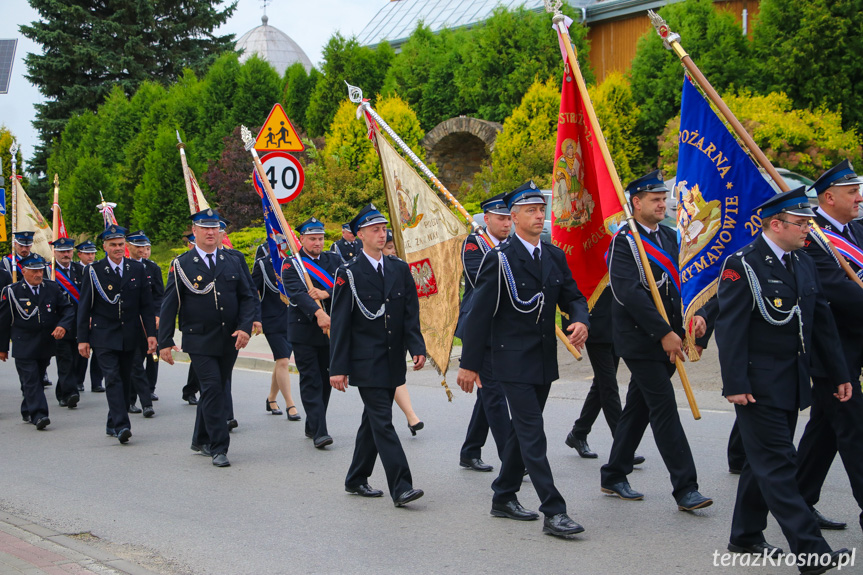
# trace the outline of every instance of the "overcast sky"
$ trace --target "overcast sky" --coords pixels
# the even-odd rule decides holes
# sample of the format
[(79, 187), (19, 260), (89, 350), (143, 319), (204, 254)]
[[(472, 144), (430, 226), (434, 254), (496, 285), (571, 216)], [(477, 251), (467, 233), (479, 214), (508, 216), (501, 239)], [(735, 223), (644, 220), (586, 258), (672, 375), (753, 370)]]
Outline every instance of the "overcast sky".
[[(269, 24), (278, 28), (293, 38), (303, 49), (316, 66), (320, 64), (322, 48), (334, 32), (339, 31), (346, 36), (358, 34), (372, 18), (390, 0), (273, 0), (267, 9)], [(27, 52), (40, 52), (36, 44), (20, 35), (19, 26), (37, 19), (37, 14), (26, 0), (2, 0), (0, 11), (0, 38), (19, 38), (8, 95), (0, 93), (0, 124), (5, 124), (18, 138), (25, 160), (31, 156), (38, 139), (31, 123), (35, 116), (34, 103), (41, 101), (41, 94), (23, 77), (26, 71), (23, 59)], [(262, 9), (260, 0), (240, 0), (232, 18), (219, 30), (219, 34), (234, 34), (236, 38), (252, 28), (261, 24)]]

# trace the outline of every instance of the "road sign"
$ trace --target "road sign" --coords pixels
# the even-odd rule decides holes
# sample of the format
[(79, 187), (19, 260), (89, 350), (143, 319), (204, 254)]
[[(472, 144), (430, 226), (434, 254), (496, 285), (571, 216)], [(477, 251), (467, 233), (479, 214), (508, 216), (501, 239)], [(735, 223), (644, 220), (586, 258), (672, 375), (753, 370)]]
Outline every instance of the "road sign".
[(300, 152), (304, 150), (304, 146), (281, 105), (277, 102), (272, 109), (267, 119), (256, 138), (255, 149), (262, 154), (275, 151), (292, 152)]
[[(283, 204), (288, 203), (297, 197), (302, 189), (304, 182), (304, 171), (299, 161), (288, 153), (278, 151), (269, 153), (261, 157), (265, 175), (269, 181), (279, 203)], [(255, 188), (261, 197), (264, 192), (263, 183), (259, 180), (257, 170), (253, 172)]]

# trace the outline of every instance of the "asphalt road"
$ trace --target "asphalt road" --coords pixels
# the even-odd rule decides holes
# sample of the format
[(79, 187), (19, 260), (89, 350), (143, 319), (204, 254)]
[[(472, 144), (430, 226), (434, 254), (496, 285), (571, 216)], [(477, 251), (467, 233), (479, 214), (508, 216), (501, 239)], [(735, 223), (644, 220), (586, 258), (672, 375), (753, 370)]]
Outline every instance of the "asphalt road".
[[(599, 469), (610, 451), (611, 437), (601, 417), (589, 439), (599, 460), (583, 460), (563, 443), (590, 385), (588, 361), (576, 364), (561, 354), (564, 379), (554, 385), (545, 413), (551, 465), (572, 517), (587, 529), (575, 542), (542, 535), (540, 522), (519, 522), (489, 517), (493, 473), (476, 473), (458, 467), (458, 452), (474, 400), (457, 389), (452, 367), (449, 379), (456, 399), (448, 404), (438, 376), (431, 368), (409, 376), (408, 383), (416, 412), (427, 426), (412, 438), (397, 407), (394, 420), (411, 466), (415, 486), (425, 490), (425, 497), (406, 508), (396, 509), (388, 497), (368, 500), (346, 494), (342, 489), (362, 408), (357, 392), (333, 393), (328, 421), (335, 443), (324, 452), (315, 449), (303, 433), (303, 424), (266, 414), (262, 405), (269, 387), (269, 373), (241, 370), (234, 372), (234, 404), (240, 427), (232, 433), (229, 469), (219, 469), (189, 449), (195, 409), (179, 400), (188, 366), (162, 364), (153, 420), (132, 415), (133, 440), (125, 447), (104, 434), (107, 407), (104, 395), (87, 392), (74, 412), (50, 402), (52, 425), (43, 433), (21, 422), (18, 412), (20, 394), (13, 363), (0, 364), (0, 462), (0, 509), (108, 548), (157, 572), (201, 574), (304, 573), (607, 573), (625, 574), (796, 573), (796, 568), (726, 568), (714, 566), (714, 552), (725, 550), (738, 479), (726, 470), (725, 445), (734, 416), (718, 392), (716, 361), (709, 352), (705, 361), (689, 366), (703, 418), (694, 422), (681, 395), (680, 414), (696, 459), (702, 492), (716, 499), (713, 506), (693, 514), (679, 512), (670, 494), (671, 486), (649, 430), (639, 450), (648, 460), (629, 477), (634, 488), (647, 494), (643, 502), (626, 502), (600, 494)], [(843, 468), (836, 462), (818, 506), (825, 514), (848, 521), (850, 529), (825, 535), (834, 548), (858, 546), (857, 510)], [(526, 508), (537, 509), (538, 499), (527, 481), (519, 496)], [(766, 539), (783, 547), (787, 542), (771, 518)], [(369, 483), (386, 490), (386, 480), (379, 464)], [(499, 465), (491, 436), (483, 459)], [(628, 382), (628, 374), (621, 363), (620, 382)], [(291, 376), (295, 398), (299, 399), (296, 375)], [(801, 414), (798, 437), (808, 414)]]

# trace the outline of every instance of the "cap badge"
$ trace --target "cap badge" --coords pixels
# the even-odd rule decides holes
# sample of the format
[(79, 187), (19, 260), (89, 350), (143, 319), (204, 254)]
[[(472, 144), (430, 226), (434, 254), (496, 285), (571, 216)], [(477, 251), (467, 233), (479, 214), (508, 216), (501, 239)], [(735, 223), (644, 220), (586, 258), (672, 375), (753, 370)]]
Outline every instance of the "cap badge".
[(206, 213), (206, 215), (211, 216), (213, 216), (213, 212), (212, 209), (208, 209)]
[(532, 189), (536, 189), (536, 186), (534, 182), (532, 180), (530, 183), (530, 188)]

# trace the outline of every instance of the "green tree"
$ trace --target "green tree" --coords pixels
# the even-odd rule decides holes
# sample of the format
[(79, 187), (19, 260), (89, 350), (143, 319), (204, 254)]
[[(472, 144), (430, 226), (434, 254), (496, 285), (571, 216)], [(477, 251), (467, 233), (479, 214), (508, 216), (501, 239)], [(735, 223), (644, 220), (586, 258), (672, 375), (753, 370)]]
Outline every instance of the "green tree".
[(647, 171), (647, 167), (639, 164), (643, 156), (637, 128), (640, 111), (634, 100), (630, 85), (621, 73), (613, 73), (608, 75), (601, 84), (589, 88), (589, 93), (604, 137), (620, 179), (624, 184)]
[[(738, 94), (725, 94), (723, 99), (773, 164), (778, 167), (789, 169), (814, 179), (840, 160), (847, 158), (854, 162), (860, 160), (863, 155), (860, 136), (855, 129), (842, 130), (842, 116), (823, 107), (814, 109), (795, 109), (790, 97), (782, 93), (772, 93), (765, 95), (755, 95), (745, 90)], [(680, 124), (680, 114), (670, 120), (660, 140), (660, 165), (669, 177), (676, 173)]]
[(233, 101), (231, 117), (232, 123), (231, 130), (237, 126), (246, 124), (255, 134), (263, 124), (272, 108), (280, 99), (283, 84), (281, 76), (265, 61), (256, 55), (244, 62), (240, 69), (237, 79), (237, 87)]
[[(688, 0), (684, 2), (665, 5), (659, 12), (673, 31), (681, 34), (683, 46), (714, 87), (721, 92), (734, 85), (745, 86), (751, 73), (751, 61), (749, 45), (733, 15), (716, 9), (712, 0)], [(641, 111), (638, 131), (643, 142), (645, 155), (649, 159), (656, 156), (657, 140), (669, 119), (679, 112), (684, 71), (678, 58), (663, 47), (661, 40), (652, 27), (638, 42), (630, 74), (632, 92)]]
[(388, 43), (384, 42), (374, 50), (359, 45), (355, 38), (346, 39), (337, 32), (323, 49), (323, 57), (322, 76), (316, 83), (306, 110), (306, 129), (311, 136), (318, 137), (326, 132), (347, 92), (345, 81), (362, 89), (366, 98), (372, 99), (380, 92), (387, 71), (394, 57), (394, 52)]
[(306, 113), (311, 95), (321, 76), (320, 72), (314, 68), (308, 73), (302, 63), (296, 62), (286, 69), (285, 75), (284, 106), (286, 113), (296, 128), (306, 130)]
[(755, 86), (764, 93), (781, 90), (787, 94), (797, 108), (811, 108), (825, 104), (832, 110), (842, 112), (843, 126), (863, 129), (863, 94), (860, 84), (863, 73), (863, 63), (860, 58), (863, 48), (863, 0), (813, 0), (805, 2), (796, 2), (788, 0), (763, 0), (753, 34), (754, 63), (758, 72), (755, 76)]
[[(42, 53), (29, 53), (25, 58), (28, 80), (38, 87), (47, 101), (36, 105), (37, 112), (34, 124), (39, 133), (41, 142), (35, 152), (32, 164), (36, 172), (45, 170), (52, 142), (60, 136), (67, 121), (73, 114), (96, 109), (115, 85), (129, 95), (144, 81), (170, 82), (176, 80), (186, 67), (202, 72), (218, 53), (233, 49), (233, 35), (215, 36), (212, 32), (229, 18), (235, 9), (236, 1), (219, 10), (219, 0), (188, 0), (179, 3), (169, 0), (130, 2), (123, 0), (75, 0), (64, 2), (53, 0), (29, 0), (30, 5), (39, 13), (40, 19), (20, 27), (21, 34), (41, 45)], [(43, 192), (47, 190), (47, 178), (39, 183)]]
[[(547, 14), (531, 11), (521, 7), (511, 12), (499, 7), (489, 19), (470, 31), (459, 41), (462, 64), (454, 69), (454, 78), (463, 106), (462, 114), (474, 114), (483, 119), (500, 122), (509, 116), (535, 81), (553, 77), (559, 82), (562, 80), (563, 64), (558, 42)], [(575, 48), (578, 52), (583, 74), (587, 83), (593, 83), (594, 77), (589, 62), (589, 47), (586, 40), (587, 28), (574, 23), (569, 30)]]

